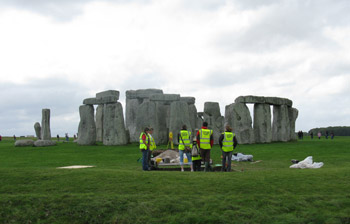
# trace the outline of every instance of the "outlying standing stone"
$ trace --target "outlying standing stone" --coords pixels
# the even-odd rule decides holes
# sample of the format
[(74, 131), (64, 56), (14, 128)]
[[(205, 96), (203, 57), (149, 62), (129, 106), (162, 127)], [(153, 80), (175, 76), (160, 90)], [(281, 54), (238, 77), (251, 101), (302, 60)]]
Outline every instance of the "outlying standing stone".
[(44, 140), (51, 140), (50, 122), (50, 109), (42, 109), (42, 120), (41, 139)]
[(96, 127), (94, 117), (94, 109), (92, 105), (83, 105), (79, 107), (80, 119), (80, 121), (78, 131), (79, 134), (77, 143), (80, 145), (94, 145), (96, 142)]

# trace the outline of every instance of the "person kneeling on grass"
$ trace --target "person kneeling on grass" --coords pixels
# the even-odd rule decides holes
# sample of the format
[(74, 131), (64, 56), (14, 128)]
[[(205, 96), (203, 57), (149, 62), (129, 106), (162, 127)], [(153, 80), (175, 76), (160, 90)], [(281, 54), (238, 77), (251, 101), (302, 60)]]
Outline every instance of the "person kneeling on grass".
[(225, 132), (221, 134), (219, 140), (219, 144), (222, 150), (222, 167), (221, 171), (226, 172), (224, 171), (230, 172), (231, 170), (231, 162), (233, 150), (238, 145), (237, 140), (235, 135), (232, 131), (232, 129), (228, 124), (225, 128)]
[(185, 152), (188, 160), (188, 164), (190, 164), (191, 168), (191, 172), (193, 172), (193, 167), (191, 157), (191, 151), (190, 151), (192, 147), (191, 140), (191, 132), (187, 130), (187, 126), (185, 125), (183, 125), (182, 129), (178, 135), (178, 140), (179, 144), (178, 149), (179, 149), (180, 161), (181, 170), (183, 173), (184, 169), (183, 162), (184, 158), (184, 154)]
[(202, 159), (200, 155), (199, 148), (197, 146), (197, 142), (195, 137), (193, 140), (193, 149), (194, 147), (197, 151), (197, 155), (196, 157), (193, 153), (192, 155), (192, 159), (193, 169), (195, 171), (201, 171), (201, 161)]

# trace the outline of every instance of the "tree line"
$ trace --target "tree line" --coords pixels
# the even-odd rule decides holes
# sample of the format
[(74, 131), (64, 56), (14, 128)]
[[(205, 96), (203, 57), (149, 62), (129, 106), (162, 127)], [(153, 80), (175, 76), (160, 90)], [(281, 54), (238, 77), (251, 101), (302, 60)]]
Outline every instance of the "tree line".
[(350, 136), (350, 127), (348, 126), (336, 126), (334, 127), (326, 127), (316, 128), (310, 129), (308, 133), (310, 134), (312, 131), (314, 135), (318, 133), (319, 132), (321, 132), (323, 136), (328, 130), (329, 135), (332, 131), (336, 136)]

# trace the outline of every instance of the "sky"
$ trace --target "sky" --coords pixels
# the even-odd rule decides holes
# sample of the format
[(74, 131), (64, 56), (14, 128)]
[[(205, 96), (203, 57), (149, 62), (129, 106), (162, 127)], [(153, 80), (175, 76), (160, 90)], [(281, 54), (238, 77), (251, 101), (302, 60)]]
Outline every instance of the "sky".
[(26, 0), (0, 0), (0, 136), (35, 135), (34, 122), (41, 122), (41, 110), (48, 107), (51, 111), (51, 132), (53, 136), (67, 133), (71, 136), (77, 132), (79, 121), (79, 107), (85, 98), (94, 97), (96, 93), (106, 90), (120, 90), (120, 100), (125, 111), (125, 91), (150, 88), (162, 89), (166, 93), (172, 93), (195, 97), (197, 110), (203, 112), (204, 102), (219, 102), (222, 116), (225, 114), (225, 106), (231, 104), (238, 96), (251, 95), (284, 97), (292, 100), (299, 113), (296, 123), (296, 130), (307, 131), (313, 127), (350, 126), (350, 1), (345, 0), (198, 0)]

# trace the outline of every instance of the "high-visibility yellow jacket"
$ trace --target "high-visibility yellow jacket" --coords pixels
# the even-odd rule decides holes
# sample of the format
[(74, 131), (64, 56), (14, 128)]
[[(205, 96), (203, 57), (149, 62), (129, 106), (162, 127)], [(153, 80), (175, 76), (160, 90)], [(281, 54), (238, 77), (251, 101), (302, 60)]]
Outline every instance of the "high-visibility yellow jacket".
[[(148, 134), (143, 132), (140, 134), (139, 141), (140, 145), (140, 149), (146, 149), (146, 150), (148, 149), (146, 144), (148, 144), (149, 144), (150, 140)], [(143, 135), (147, 136), (146, 137), (146, 143), (145, 145), (142, 138)]]
[(151, 151), (155, 149), (156, 149), (156, 144), (154, 139), (152, 135), (150, 134), (149, 133), (150, 145), (150, 149)]
[(184, 150), (185, 148), (185, 146), (187, 146), (191, 148), (192, 148), (192, 145), (190, 140), (191, 132), (186, 130), (181, 130), (180, 133), (179, 144), (178, 149), (180, 150)]
[(234, 145), (233, 139), (234, 141), (235, 134), (231, 132), (226, 132), (222, 133), (224, 136), (222, 143), (222, 149), (224, 152), (228, 152), (233, 151), (234, 147), (233, 143)]
[(213, 133), (213, 131), (209, 129), (201, 129), (200, 131), (199, 129), (200, 144), (200, 148), (202, 149), (206, 149), (210, 150), (211, 149), (210, 138), (210, 137)]

